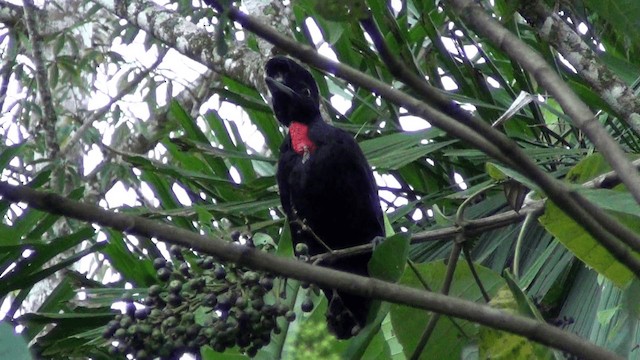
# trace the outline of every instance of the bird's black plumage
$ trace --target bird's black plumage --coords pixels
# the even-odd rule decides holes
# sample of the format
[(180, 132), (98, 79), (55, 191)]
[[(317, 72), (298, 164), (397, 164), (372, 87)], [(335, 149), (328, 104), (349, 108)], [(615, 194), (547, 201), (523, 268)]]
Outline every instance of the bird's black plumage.
[[(294, 242), (307, 244), (311, 256), (327, 252), (326, 247), (317, 240), (316, 235), (332, 250), (342, 249), (371, 242), (375, 237), (384, 236), (383, 217), (373, 173), (361, 150), (351, 135), (326, 123), (320, 115), (318, 88), (311, 74), (296, 62), (286, 57), (274, 57), (266, 63), (266, 81), (272, 95), (272, 105), (277, 118), (281, 123), (289, 128), (289, 133), (281, 146), (277, 172), (277, 177), (282, 205), (289, 219)], [(369, 299), (325, 288), (323, 290), (329, 301), (327, 316), (329, 329), (339, 338), (350, 338), (365, 325), (371, 303)], [(371, 254), (363, 254), (321, 263), (320, 265), (361, 275), (369, 276), (367, 267)], [(303, 222), (313, 231), (303, 230), (299, 221)]]

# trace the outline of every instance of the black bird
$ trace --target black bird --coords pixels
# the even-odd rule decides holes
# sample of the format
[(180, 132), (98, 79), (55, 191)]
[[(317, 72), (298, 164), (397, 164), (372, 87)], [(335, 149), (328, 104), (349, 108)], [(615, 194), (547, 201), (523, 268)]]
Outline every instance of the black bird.
[[(310, 72), (288, 57), (277, 56), (269, 60), (266, 65), (266, 82), (271, 93), (273, 110), (279, 122), (290, 129), (281, 146), (277, 172), (277, 178), (282, 206), (289, 220), (293, 239), (296, 244), (303, 243), (308, 246), (309, 256), (369, 243), (384, 235), (383, 217), (376, 185), (371, 169), (358, 145), (350, 134), (323, 121), (319, 109), (319, 93), (317, 85)], [(350, 338), (366, 325), (367, 316), (371, 306), (371, 300), (328, 288), (322, 288), (329, 302), (326, 316), (329, 330), (340, 339)], [(320, 265), (369, 277), (367, 266), (372, 254), (368, 253), (324, 261)]]

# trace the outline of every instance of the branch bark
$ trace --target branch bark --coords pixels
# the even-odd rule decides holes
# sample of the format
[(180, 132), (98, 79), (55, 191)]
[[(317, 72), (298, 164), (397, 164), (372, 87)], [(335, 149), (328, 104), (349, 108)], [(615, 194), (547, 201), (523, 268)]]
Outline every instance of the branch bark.
[(39, 33), (37, 14), (37, 10), (32, 0), (24, 0), (24, 15), (32, 47), (33, 61), (35, 65), (35, 76), (41, 101), (43, 108), (44, 116), (41, 120), (40, 126), (44, 129), (46, 142), (49, 153), (48, 155), (50, 159), (55, 159), (58, 155), (60, 148), (56, 136), (56, 127), (57, 117), (55, 109), (53, 105), (53, 100), (44, 61), (42, 46), (42, 38)]
[(129, 234), (153, 238), (169, 243), (187, 247), (239, 265), (336, 289), (359, 295), (414, 307), (468, 320), (497, 329), (524, 336), (532, 340), (557, 349), (568, 352), (584, 359), (621, 359), (617, 355), (576, 336), (551, 325), (520, 316), (515, 316), (493, 308), (457, 298), (420, 290), (322, 267), (310, 265), (296, 260), (281, 257), (219, 239), (211, 238), (144, 218), (108, 211), (96, 206), (73, 201), (55, 194), (36, 191), (26, 186), (16, 186), (0, 181), (0, 193), (5, 201), (26, 203), (30, 207), (43, 211), (73, 218), (122, 231)]
[(535, 27), (541, 38), (549, 42), (575, 68), (578, 73), (602, 98), (629, 125), (636, 135), (640, 135), (640, 99), (636, 97), (633, 90), (612, 71), (599, 61), (600, 57), (588, 44), (584, 42), (581, 36), (572, 28), (556, 13), (552, 12), (550, 8), (541, 1), (520, 1), (519, 12), (529, 23)]
[(606, 131), (599, 123), (589, 108), (572, 90), (546, 62), (544, 58), (534, 51), (521, 40), (485, 12), (481, 7), (471, 0), (448, 0), (447, 2), (456, 13), (479, 34), (486, 37), (516, 61), (536, 79), (545, 89), (550, 92), (562, 107), (566, 114), (570, 116), (576, 126), (583, 131), (603, 155), (607, 161), (618, 174), (636, 201), (640, 204), (640, 176), (631, 165), (620, 146)]
[[(252, 85), (266, 93), (266, 86), (262, 80), (264, 56), (268, 56), (271, 49), (266, 49), (264, 54), (249, 50), (243, 43), (237, 42), (230, 51), (223, 55), (219, 55), (216, 50), (218, 47), (213, 34), (189, 21), (183, 16), (173, 11), (152, 2), (143, 0), (91, 0), (109, 12), (143, 30), (151, 36), (184, 55), (203, 64), (213, 71), (230, 77), (242, 83)], [(274, 5), (276, 15), (283, 11), (282, 4)]]

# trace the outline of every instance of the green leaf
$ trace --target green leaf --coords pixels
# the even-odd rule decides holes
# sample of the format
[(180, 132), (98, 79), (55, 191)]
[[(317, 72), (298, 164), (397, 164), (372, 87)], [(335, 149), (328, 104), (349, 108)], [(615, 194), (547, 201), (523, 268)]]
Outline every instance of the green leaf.
[(382, 360), (391, 358), (390, 353), (382, 332), (377, 332), (369, 344), (362, 358), (370, 359), (374, 360), (378, 359)]
[(347, 2), (336, 0), (326, 0), (322, 1), (315, 1), (315, 9), (319, 15), (325, 18), (325, 19), (339, 22), (342, 21), (350, 21), (362, 19), (367, 16), (366, 12), (367, 8), (366, 4), (364, 0), (358, 0)]
[(485, 166), (488, 174), (496, 181), (505, 180), (509, 178), (513, 179), (531, 189), (537, 189), (539, 192), (539, 187), (533, 182), (526, 177), (515, 171), (504, 166), (488, 162)]
[(0, 357), (4, 359), (21, 360), (29, 360), (34, 358), (31, 356), (26, 340), (20, 335), (15, 333), (14, 327), (9, 323), (5, 321), (0, 322)]
[[(634, 276), (624, 265), (619, 262), (602, 246), (580, 226), (572, 219), (559, 209), (555, 204), (548, 202), (545, 208), (545, 212), (543, 216), (539, 218), (540, 223), (577, 257), (598, 272), (612, 281), (618, 286), (623, 287), (627, 285)], [(638, 227), (637, 219), (624, 218), (620, 216), (617, 218), (625, 225), (631, 227)]]
[(70, 266), (77, 262), (87, 255), (88, 255), (100, 250), (105, 245), (102, 243), (97, 243), (60, 261), (48, 267), (24, 276), (17, 277), (2, 284), (2, 288), (1, 292), (5, 292), (19, 289), (31, 286), (61, 270)]
[(506, 180), (508, 177), (501, 169), (494, 164), (490, 162), (486, 162), (485, 166), (487, 173), (493, 180), (498, 181)]
[[(372, 304), (369, 316), (367, 321), (368, 323), (358, 334), (348, 342), (348, 346), (343, 352), (341, 357), (350, 359), (363, 358), (371, 346), (378, 347), (383, 346), (381, 345), (383, 335), (380, 330), (382, 322), (388, 315), (390, 305), (376, 300)], [(377, 342), (379, 344), (373, 344)]]
[[(479, 351), (480, 358), (487, 359), (553, 359), (553, 353), (551, 350), (524, 337), (506, 332), (483, 326), (480, 330)], [(490, 305), (504, 311), (511, 313), (517, 313), (518, 303), (509, 288), (505, 286), (497, 293), (496, 297), (491, 300)]]
[[(53, 312), (62, 310), (65, 311), (66, 307), (70, 300), (76, 296), (76, 293), (69, 273), (67, 273), (60, 282), (50, 293), (42, 305), (38, 308), (38, 312)], [(45, 325), (34, 325), (26, 327), (26, 328), (24, 333), (28, 340), (31, 340), (43, 329)]]
[(395, 331), (392, 324), (391, 317), (388, 312), (387, 315), (383, 321), (381, 325), (381, 333), (383, 334), (385, 341), (385, 356), (388, 349), (389, 358), (395, 360), (405, 360), (406, 358), (404, 354), (402, 346), (395, 335)]
[(101, 251), (109, 261), (113, 267), (136, 286), (148, 286), (157, 283), (156, 274), (150, 259), (142, 259), (130, 252), (121, 233), (106, 228), (106, 230), (109, 236), (109, 240), (105, 248)]
[(404, 272), (408, 255), (410, 242), (410, 234), (406, 233), (398, 233), (382, 241), (382, 244), (376, 246), (368, 265), (369, 274), (373, 277), (386, 281), (395, 282), (399, 280)]
[(27, 141), (22, 143), (17, 145), (9, 146), (3, 149), (3, 150), (0, 154), (0, 169), (4, 169), (14, 157), (19, 156), (26, 148)]
[[(539, 218), (540, 223), (577, 257), (585, 263), (620, 287), (625, 287), (634, 277), (632, 273), (580, 226), (551, 202), (547, 202), (544, 215)], [(618, 190), (600, 189), (595, 190), (579, 189), (579, 192), (595, 203), (602, 207), (624, 226), (640, 234), (640, 222), (638, 216), (640, 207), (632, 200), (630, 195), (619, 188)], [(594, 154), (579, 162), (567, 175), (568, 180), (577, 183), (582, 183), (608, 171), (609, 167), (600, 154)], [(634, 255), (640, 258), (640, 253)]]
[(605, 19), (618, 35), (627, 38), (628, 44), (634, 44), (637, 52), (640, 41), (640, 4), (634, 0), (614, 0), (603, 1), (593, 0), (586, 0), (585, 3), (590, 9)]
[(536, 306), (531, 300), (523, 291), (518, 285), (511, 272), (511, 271), (505, 269), (504, 277), (508, 286), (517, 305), (518, 313), (534, 318), (541, 321), (545, 321)]
[(420, 144), (413, 147), (402, 149), (397, 149), (374, 157), (369, 160), (371, 166), (382, 169), (392, 170), (396, 170), (418, 159), (423, 159), (430, 154), (450, 145), (459, 142), (456, 140), (449, 140), (451, 141), (446, 141), (431, 143), (424, 145)]
[[(462, 320), (443, 317), (439, 321), (421, 357), (432, 359), (459, 358), (465, 344), (478, 333), (478, 328), (472, 323)], [(425, 326), (428, 322), (431, 314), (425, 311), (421, 311), (401, 305), (392, 304), (390, 313), (393, 326), (398, 339), (403, 347), (406, 356), (410, 356), (417, 344)], [(482, 295), (476, 283), (468, 266), (465, 262), (458, 262), (449, 295), (472, 301), (482, 301)], [(433, 289), (441, 288), (447, 267), (442, 260), (428, 263), (416, 265), (421, 278)], [(498, 274), (487, 268), (477, 265), (476, 269), (484, 287), (491, 297), (495, 295), (500, 287), (505, 286), (505, 282)], [(423, 285), (413, 271), (406, 271), (400, 280), (400, 284), (423, 289)]]
[(252, 239), (255, 246), (261, 248), (266, 246), (271, 248), (275, 248), (277, 246), (276, 245), (272, 237), (267, 234), (263, 233), (255, 233), (252, 235)]
[(635, 358), (628, 355), (634, 353), (637, 344), (639, 312), (640, 308), (638, 305), (637, 296), (640, 295), (640, 282), (635, 278), (628, 287), (624, 289), (619, 288), (606, 279), (602, 279), (598, 285), (601, 294), (593, 309), (595, 313), (595, 320), (591, 323), (587, 323), (589, 334), (589, 340), (614, 352), (622, 357)]
[(372, 160), (386, 156), (391, 152), (400, 151), (421, 145), (422, 141), (432, 140), (444, 133), (436, 128), (428, 128), (430, 129), (413, 132), (404, 132), (387, 135), (368, 140), (363, 141), (359, 143), (360, 146), (367, 159)]
[(276, 254), (280, 256), (289, 257), (294, 257), (294, 247), (288, 220), (286, 220), (283, 226), (281, 236), (278, 242), (278, 246)]
[(619, 307), (614, 307), (616, 308), (612, 308), (599, 311), (598, 312), (596, 316), (598, 322), (602, 325), (608, 325), (615, 314), (619, 311)]
[(590, 201), (602, 208), (609, 211), (630, 216), (637, 219), (636, 221), (640, 221), (640, 204), (638, 204), (628, 192), (617, 191), (609, 189), (592, 189), (578, 188), (577, 191)]
[(29, 313), (24, 315), (19, 319), (22, 321), (45, 323), (50, 323), (55, 322), (59, 324), (63, 324), (68, 323), (75, 324), (76, 320), (80, 319), (89, 321), (95, 319), (109, 320), (113, 318), (114, 314), (113, 312), (97, 312), (94, 310), (89, 310), (86, 312), (62, 313)]
[[(42, 268), (53, 259), (57, 257), (94, 235), (94, 228), (88, 227), (68, 235), (57, 238), (46, 244), (37, 243), (33, 245), (33, 252), (28, 261), (22, 261), (9, 273), (3, 277), (3, 281), (0, 285), (0, 294), (5, 294), (10, 291), (30, 286), (54, 273), (59, 270), (79, 260), (82, 256), (87, 255), (90, 251), (91, 247), (80, 252), (64, 257), (59, 261), (47, 268)], [(97, 247), (92, 250), (97, 250)]]
[(240, 353), (237, 349), (227, 349), (224, 353), (220, 353), (213, 350), (210, 346), (207, 345), (202, 347), (200, 351), (200, 355), (202, 356), (202, 360), (245, 360), (250, 358), (245, 355)]

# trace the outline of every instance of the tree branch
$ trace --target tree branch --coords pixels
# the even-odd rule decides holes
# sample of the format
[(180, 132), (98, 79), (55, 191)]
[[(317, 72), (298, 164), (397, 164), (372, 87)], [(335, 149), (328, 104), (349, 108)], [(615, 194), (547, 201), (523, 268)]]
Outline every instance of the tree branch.
[(59, 155), (63, 157), (77, 145), (82, 137), (92, 126), (95, 121), (104, 117), (109, 111), (112, 105), (119, 101), (137, 87), (141, 81), (147, 77), (151, 71), (158, 67), (163, 60), (167, 52), (167, 49), (161, 49), (157, 59), (152, 65), (135, 75), (133, 79), (115, 96), (107, 104), (97, 111), (87, 119), (84, 122), (77, 130), (71, 139), (67, 143), (67, 145), (61, 151)]
[[(206, 66), (214, 72), (226, 75), (245, 84), (251, 84), (257, 88), (266, 91), (266, 86), (262, 80), (262, 67), (264, 60), (261, 55), (253, 51), (248, 51), (246, 47), (241, 44), (237, 44), (234, 49), (223, 55), (218, 55), (215, 36), (211, 33), (189, 21), (183, 16), (175, 12), (153, 2), (144, 0), (91, 0), (109, 12), (120, 18), (128, 21), (136, 27), (145, 31), (151, 36), (182, 54)], [(276, 11), (282, 10), (277, 7)]]
[[(466, 238), (481, 234), (488, 231), (521, 222), (529, 215), (536, 217), (542, 215), (544, 208), (544, 200), (539, 200), (525, 206), (517, 212), (513, 210), (479, 219), (464, 220), (463, 224), (432, 230), (428, 230), (416, 233), (411, 236), (411, 244), (415, 244), (434, 241), (447, 240), (463, 234)], [(611, 188), (619, 183), (619, 179), (617, 175), (614, 171), (610, 171), (582, 184), (583, 188)], [(328, 255), (321, 254), (316, 256), (327, 256), (340, 257), (351, 256), (372, 251), (374, 246), (371, 243), (338, 250), (334, 250), (332, 254)], [(636, 169), (640, 168), (640, 158), (631, 163)]]
[(4, 59), (0, 73), (1, 82), (0, 85), (0, 111), (3, 110), (5, 101), (7, 96), (9, 82), (11, 77), (12, 72), (16, 62), (17, 52), (17, 46), (15, 36), (15, 32), (12, 30), (10, 30), (6, 33), (8, 38), (6, 48), (4, 54)]
[(11, 3), (4, 0), (0, 0), (0, 22), (10, 27), (14, 27), (22, 23), (21, 20), (23, 15), (23, 11), (20, 6)]
[(447, 2), (463, 20), (472, 26), (477, 33), (486, 37), (517, 62), (535, 78), (546, 90), (550, 92), (562, 107), (566, 114), (570, 116), (576, 126), (583, 131), (612, 167), (617, 172), (636, 202), (640, 203), (640, 175), (634, 170), (620, 146), (606, 131), (598, 122), (596, 117), (587, 106), (546, 62), (544, 58), (534, 51), (521, 40), (485, 12), (481, 7), (471, 0), (448, 0)]
[[(498, 160), (503, 162), (528, 177), (540, 186), (554, 203), (587, 231), (617, 259), (640, 278), (640, 261), (625, 244), (640, 252), (640, 237), (593, 204), (588, 212), (584, 207), (585, 199), (570, 189), (568, 185), (552, 177), (537, 166), (517, 144), (486, 123), (472, 117), (467, 113), (450, 108), (454, 112), (462, 114), (460, 119), (455, 119), (425, 103), (391, 87), (387, 84), (364, 74), (348, 66), (319, 55), (314, 49), (300, 44), (294, 40), (286, 37), (254, 18), (233, 7), (225, 8), (218, 2), (211, 0), (206, 2), (220, 12), (224, 11), (230, 19), (239, 23), (247, 30), (263, 38), (305, 62), (348, 81), (355, 85), (367, 88), (397, 105), (405, 107), (411, 114), (427, 119), (430, 123), (467, 142)], [(613, 228), (603, 226), (613, 222), (617, 223)], [(452, 103), (445, 98), (446, 104)]]
[(440, 313), (468, 320), (497, 329), (524, 336), (534, 341), (568, 352), (585, 359), (620, 359), (616, 354), (595, 345), (577, 336), (545, 323), (520, 316), (515, 316), (493, 308), (453, 297), (446, 296), (322, 267), (310, 265), (296, 260), (285, 258), (219, 239), (211, 238), (144, 218), (108, 211), (96, 206), (73, 201), (55, 194), (36, 191), (26, 186), (16, 186), (0, 181), (0, 193), (5, 201), (26, 203), (29, 207), (51, 213), (69, 217), (112, 228), (129, 234), (153, 238), (169, 243), (187, 247), (239, 265), (305, 281), (370, 298), (374, 298)]
[(541, 38), (551, 43), (575, 69), (578, 73), (602, 98), (631, 128), (636, 134), (640, 136), (640, 99), (635, 95), (633, 90), (612, 71), (600, 62), (598, 54), (591, 49), (593, 48), (583, 41), (582, 37), (546, 5), (540, 1), (520, 1), (519, 12), (529, 23), (535, 27)]
[(46, 155), (50, 158), (55, 159), (59, 153), (60, 149), (56, 136), (56, 127), (57, 117), (55, 109), (53, 105), (53, 100), (45, 66), (42, 48), (42, 38), (39, 33), (38, 27), (37, 10), (32, 0), (24, 0), (24, 14), (29, 35), (31, 42), (33, 57), (32, 59), (35, 65), (35, 76), (41, 101), (44, 109), (44, 117), (41, 121), (40, 125), (44, 130), (46, 143), (50, 153)]
[[(462, 242), (464, 238), (460, 235), (460, 241), (455, 240), (450, 255), (444, 280), (440, 292), (443, 295), (448, 295), (452, 284), (455, 271), (462, 248)], [(441, 314), (437, 313), (434, 313), (429, 320), (410, 358), (411, 360), (415, 360), (419, 359), (431, 336), (439, 320)]]

